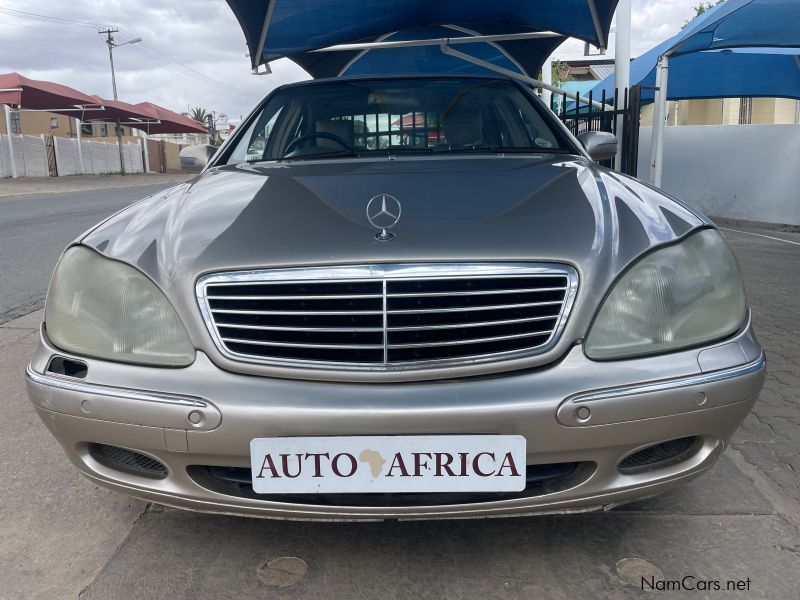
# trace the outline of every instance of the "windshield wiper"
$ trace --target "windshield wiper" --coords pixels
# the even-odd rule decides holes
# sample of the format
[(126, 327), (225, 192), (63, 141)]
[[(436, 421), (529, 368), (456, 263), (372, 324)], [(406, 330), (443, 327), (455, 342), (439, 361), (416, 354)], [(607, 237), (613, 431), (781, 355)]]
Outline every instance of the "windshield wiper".
[(436, 152), (447, 153), (466, 153), (470, 152), (477, 153), (482, 153), (499, 154), (510, 153), (539, 154), (543, 153), (548, 154), (559, 154), (566, 153), (566, 150), (559, 148), (518, 147), (488, 146), (479, 146), (477, 147), (455, 148), (456, 149), (439, 150)]
[(342, 150), (332, 150), (330, 151), (322, 152), (304, 155), (292, 156), (284, 156), (279, 160), (286, 161), (294, 161), (313, 160), (330, 158), (349, 157), (357, 157), (360, 155), (354, 151)]
[(393, 147), (385, 149), (389, 155), (403, 153), (413, 154), (414, 153), (431, 153), (435, 150), (431, 147)]

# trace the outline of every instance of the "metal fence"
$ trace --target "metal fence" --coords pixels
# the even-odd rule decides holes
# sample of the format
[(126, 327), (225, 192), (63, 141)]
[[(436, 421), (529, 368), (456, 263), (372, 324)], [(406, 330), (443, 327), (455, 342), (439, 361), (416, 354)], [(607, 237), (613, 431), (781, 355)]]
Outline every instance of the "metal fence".
[[(66, 138), (54, 137), (54, 144), (56, 168), (59, 176), (70, 175), (120, 173), (120, 158), (118, 145), (114, 143), (99, 142), (92, 140), (79, 140), (72, 138)], [(132, 142), (122, 144), (123, 156), (126, 173), (143, 173), (142, 149), (140, 145)]]
[(12, 177), (14, 173), (11, 159), (12, 153), (8, 143), (13, 144), (14, 165), (17, 177), (43, 177), (49, 175), (47, 159), (45, 136), (17, 135), (9, 136), (5, 134), (0, 134), (0, 178)]
[[(13, 154), (17, 177), (38, 177), (121, 173), (118, 144), (87, 140), (47, 136), (13, 135), (0, 134), (0, 178), (12, 177), (14, 173), (11, 162), (12, 153), (8, 143), (13, 144)], [(129, 142), (123, 144), (123, 157), (126, 173), (143, 173), (142, 148), (138, 143)]]
[[(606, 99), (605, 90), (601, 97), (593, 97), (591, 91), (585, 98), (578, 95), (578, 99), (574, 101), (568, 100), (566, 95), (559, 96), (554, 94), (551, 98), (551, 107), (575, 136), (590, 131), (605, 131), (617, 135), (621, 150), (621, 160), (620, 171), (633, 176), (637, 174), (641, 101), (640, 103), (641, 90), (638, 85), (614, 95), (613, 101)], [(615, 168), (616, 159), (601, 162), (606, 166)], [(594, 106), (592, 102), (599, 102), (609, 108), (601, 109)], [(620, 123), (622, 127), (621, 136), (618, 130)]]

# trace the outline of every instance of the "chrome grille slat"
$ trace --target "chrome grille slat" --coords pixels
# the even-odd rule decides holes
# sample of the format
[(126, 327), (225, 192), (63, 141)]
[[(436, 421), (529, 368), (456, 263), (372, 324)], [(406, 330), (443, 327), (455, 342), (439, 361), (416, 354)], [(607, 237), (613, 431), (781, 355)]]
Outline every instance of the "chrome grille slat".
[[(284, 296), (278, 295), (273, 295), (233, 296), (207, 296), (208, 300), (240, 300), (245, 301), (278, 300), (333, 300), (341, 299), (342, 295), (319, 295), (309, 294), (307, 295), (288, 295)], [(382, 294), (352, 294), (347, 296), (350, 299), (378, 299), (383, 297)]]
[(292, 343), (272, 341), (241, 339), (223, 337), (221, 341), (232, 343), (253, 345), (300, 348), (346, 349), (384, 349), (384, 344), (314, 344)]
[(388, 294), (388, 298), (421, 297), (454, 296), (464, 295), (471, 296), (513, 294), (531, 293), (557, 291), (564, 291), (567, 287), (551, 287), (547, 288), (537, 288), (497, 290), (469, 290), (446, 292), (412, 293), (392, 293)]
[[(332, 333), (354, 333), (377, 332), (384, 332), (383, 327), (376, 327), (372, 328), (364, 327), (354, 327), (350, 328), (342, 327), (302, 327), (302, 331)], [(252, 330), (279, 331), (298, 331), (299, 327), (267, 326), (224, 323), (216, 323), (218, 328), (228, 328)]]
[(382, 315), (384, 311), (349, 311), (347, 310), (335, 311), (274, 311), (256, 310), (234, 309), (209, 309), (213, 313), (227, 314), (272, 315), (323, 315), (330, 316), (341, 315), (345, 316), (350, 315)]
[(492, 310), (499, 310), (540, 306), (559, 305), (563, 304), (563, 301), (549, 301), (545, 302), (521, 303), (516, 304), (496, 305), (481, 305), (464, 307), (444, 308), (416, 309), (409, 309), (387, 310), (388, 314), (401, 314), (436, 313), (481, 311)]
[(198, 280), (197, 299), (209, 330), (222, 354), (234, 360), (300, 368), (359, 370), (393, 370), (422, 369), (514, 359), (548, 351), (558, 340), (577, 292), (577, 272), (567, 265), (523, 263), (424, 264), (385, 264), (339, 267), (319, 267), (210, 274)]
[(449, 324), (391, 327), (388, 331), (405, 331), (426, 330), (449, 329), (454, 329), (480, 327), (516, 324), (546, 320), (558, 319), (559, 314), (535, 317), (492, 321), (484, 321)]
[(499, 341), (530, 337), (540, 337), (544, 335), (550, 335), (551, 329), (544, 331), (537, 331), (511, 335), (477, 338), (464, 338), (459, 340), (447, 341), (442, 341), (427, 343), (390, 344), (388, 347), (391, 349), (406, 348), (418, 348), (457, 345), (464, 345)]

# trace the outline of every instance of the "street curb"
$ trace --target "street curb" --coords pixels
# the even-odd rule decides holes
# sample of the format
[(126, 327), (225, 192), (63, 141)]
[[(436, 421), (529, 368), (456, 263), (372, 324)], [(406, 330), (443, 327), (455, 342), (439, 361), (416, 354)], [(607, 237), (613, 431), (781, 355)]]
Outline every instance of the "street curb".
[(773, 507), (776, 513), (797, 528), (800, 529), (800, 504), (785, 495), (776, 484), (760, 472), (756, 466), (746, 460), (741, 452), (729, 445), (725, 450), (725, 454), (739, 470), (743, 474), (748, 478)]

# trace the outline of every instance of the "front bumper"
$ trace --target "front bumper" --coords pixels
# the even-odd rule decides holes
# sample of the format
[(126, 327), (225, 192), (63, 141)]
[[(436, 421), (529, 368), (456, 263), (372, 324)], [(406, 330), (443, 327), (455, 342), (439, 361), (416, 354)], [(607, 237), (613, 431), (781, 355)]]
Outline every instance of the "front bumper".
[[(200, 352), (194, 364), (184, 369), (161, 369), (82, 359), (89, 365), (86, 379), (69, 378), (46, 372), (52, 356), (70, 356), (51, 346), (44, 331), (26, 375), (29, 395), (44, 423), (58, 439), (74, 464), (87, 476), (101, 485), (150, 501), (193, 510), (264, 517), (332, 520), (441, 518), (519, 515), (604, 509), (663, 492), (706, 471), (721, 454), (728, 439), (750, 411), (763, 385), (766, 361), (748, 323), (734, 338), (713, 346), (655, 357), (609, 362), (591, 362), (576, 345), (560, 362), (534, 371), (509, 373), (487, 378), (403, 384), (328, 383), (261, 378), (222, 371)], [(483, 496), (468, 502), (357, 503), (296, 500), (229, 493), (196, 476), (197, 466), (249, 468), (249, 442), (256, 437), (285, 436), (450, 434), (515, 434), (527, 437), (527, 465), (577, 463), (582, 466), (557, 484), (510, 498)], [(168, 468), (166, 478), (155, 480), (108, 467), (91, 453), (89, 444), (104, 444), (127, 448), (156, 459)], [(691, 435), (696, 441), (681, 459), (634, 472), (620, 471), (620, 460), (645, 447)]]

